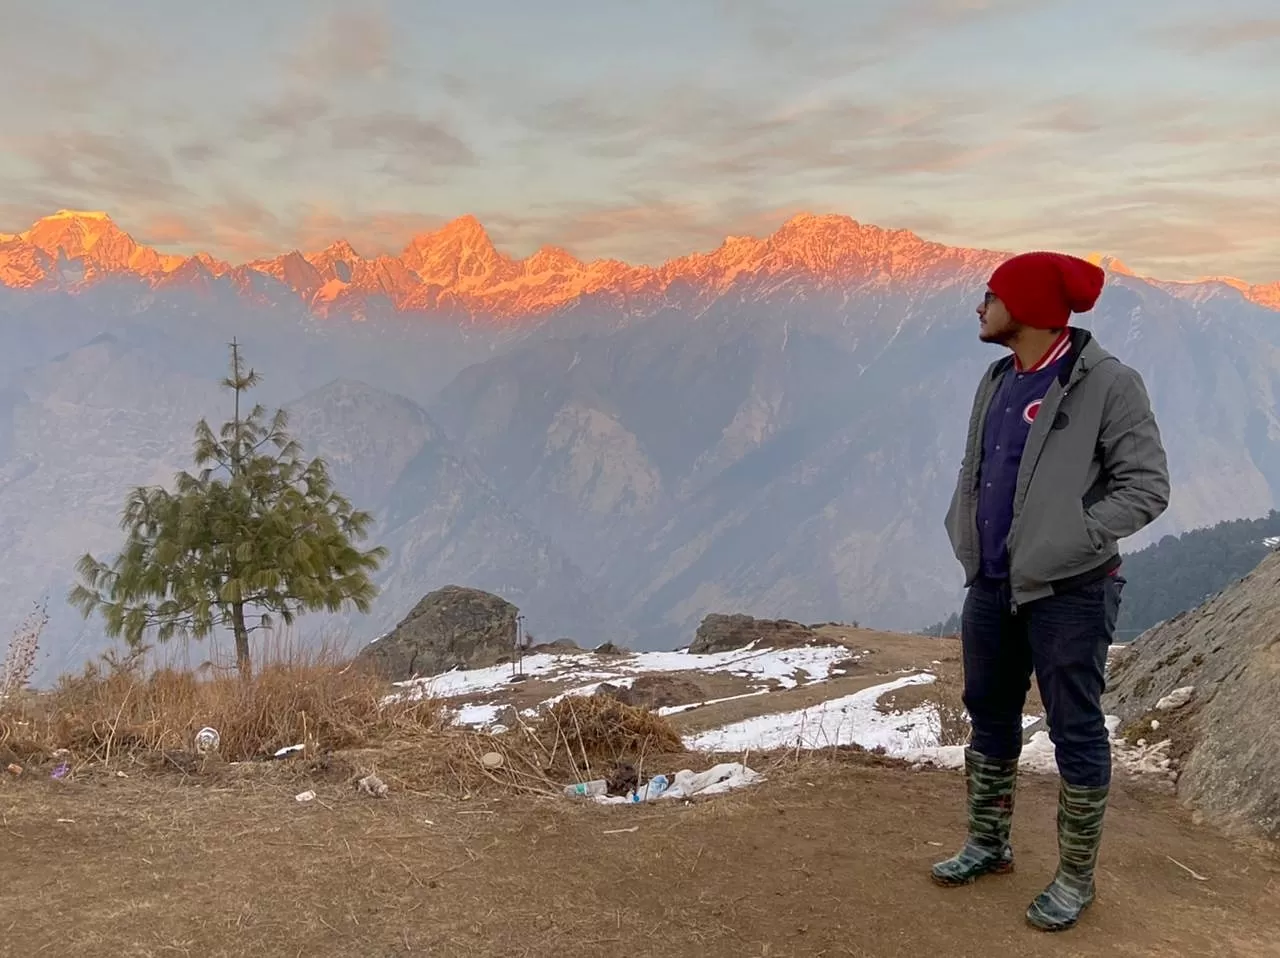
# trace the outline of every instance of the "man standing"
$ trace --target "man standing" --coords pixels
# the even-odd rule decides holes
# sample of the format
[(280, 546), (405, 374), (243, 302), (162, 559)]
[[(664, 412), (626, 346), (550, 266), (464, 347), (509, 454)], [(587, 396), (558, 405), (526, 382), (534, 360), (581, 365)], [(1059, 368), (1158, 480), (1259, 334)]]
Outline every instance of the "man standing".
[(1088, 331), (1069, 327), (1070, 315), (1090, 311), (1103, 290), (1105, 272), (1086, 261), (1062, 254), (1039, 252), (1014, 257), (995, 270), (979, 312), (981, 340), (1008, 348), (1012, 354), (994, 363), (982, 378), (973, 405), (964, 460), (946, 522), (955, 554), (964, 567), (968, 591), (962, 618), (964, 701), (974, 729), (965, 757), (968, 798), (968, 837), (960, 852), (933, 867), (933, 880), (947, 886), (966, 884), (983, 875), (1010, 871), (1014, 864), (1009, 839), (1018, 762), (1022, 745), (1022, 711), (1034, 670), (1061, 779), (1057, 820), (1060, 863), (1052, 883), (1029, 905), (1027, 920), (1040, 929), (1055, 931), (1071, 927), (1094, 898), (1094, 875), (1111, 775), (1111, 754), (1101, 706), (1107, 650), (1113, 637), (1122, 586), (1118, 542), (1148, 525), (1168, 507), (1169, 483), (1166, 457), (1141, 376), (1102, 349)]

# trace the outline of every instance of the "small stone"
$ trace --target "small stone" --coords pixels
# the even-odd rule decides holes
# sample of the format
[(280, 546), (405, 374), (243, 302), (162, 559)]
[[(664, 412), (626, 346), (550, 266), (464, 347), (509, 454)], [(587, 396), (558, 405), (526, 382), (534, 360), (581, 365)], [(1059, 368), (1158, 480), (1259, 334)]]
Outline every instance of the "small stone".
[(370, 774), (360, 779), (357, 784), (357, 789), (359, 793), (378, 798), (385, 798), (389, 790), (387, 785), (375, 774)]
[(316, 792), (312, 790), (308, 790), (295, 795), (295, 801), (302, 803), (313, 801), (316, 797)]
[(15, 763), (12, 763), (7, 766), (6, 771), (15, 777), (23, 775), (23, 768), (19, 765)]
[(496, 769), (501, 767), (504, 763), (504, 756), (500, 753), (491, 751), (483, 755), (481, 759), (482, 765), (488, 769)]
[(1159, 720), (1153, 719), (1150, 724), (1151, 731), (1156, 731), (1160, 728), (1160, 724)]

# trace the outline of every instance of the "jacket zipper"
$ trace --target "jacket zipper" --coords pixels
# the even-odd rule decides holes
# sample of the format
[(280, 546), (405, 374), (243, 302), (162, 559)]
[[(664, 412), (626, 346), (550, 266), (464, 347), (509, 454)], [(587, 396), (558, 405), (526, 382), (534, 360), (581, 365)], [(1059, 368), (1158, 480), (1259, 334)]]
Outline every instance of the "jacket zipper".
[[(1013, 586), (1011, 577), (1010, 582), (1010, 606), (1011, 614), (1016, 616), (1019, 610), (1019, 606), (1014, 596)], [(1064, 388), (1059, 401), (1059, 408), (1064, 404), (1071, 391), (1073, 386), (1069, 385)], [(1013, 524), (1016, 525), (1017, 517), (1015, 514)]]

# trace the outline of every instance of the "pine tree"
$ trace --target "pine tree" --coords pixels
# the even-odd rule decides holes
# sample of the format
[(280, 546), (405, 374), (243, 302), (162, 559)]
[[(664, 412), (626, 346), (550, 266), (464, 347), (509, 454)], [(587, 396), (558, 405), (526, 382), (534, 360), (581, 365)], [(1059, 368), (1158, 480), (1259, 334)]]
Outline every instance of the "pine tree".
[(237, 666), (243, 677), (251, 675), (249, 634), (279, 621), (289, 625), (300, 612), (337, 611), (349, 604), (366, 613), (378, 591), (369, 578), (388, 553), (381, 547), (361, 552), (354, 544), (364, 538), (373, 519), (334, 490), (323, 459), (304, 460), (300, 445), (287, 433), (287, 414), (280, 409), (269, 418), (260, 404), (242, 416), (242, 396), (261, 381), (256, 372), (243, 366), (238, 343), (231, 343), (230, 375), (221, 382), (234, 395), (234, 414), (216, 434), (203, 418), (195, 427), (195, 474), (179, 472), (172, 491), (157, 487), (138, 487), (129, 494), (120, 520), (127, 541), (110, 566), (86, 553), (76, 567), (81, 581), (70, 591), (69, 600), (86, 617), (101, 611), (108, 635), (138, 647), (151, 629), (160, 643), (180, 634), (204, 639), (217, 628), (228, 628), (234, 634)]

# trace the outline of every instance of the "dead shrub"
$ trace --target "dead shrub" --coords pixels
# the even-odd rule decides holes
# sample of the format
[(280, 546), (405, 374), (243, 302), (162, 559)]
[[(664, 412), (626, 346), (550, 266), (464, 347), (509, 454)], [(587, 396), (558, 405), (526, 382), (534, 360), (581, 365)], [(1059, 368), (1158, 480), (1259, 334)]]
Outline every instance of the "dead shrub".
[(567, 696), (542, 712), (531, 726), (531, 731), (548, 753), (548, 767), (554, 767), (558, 760), (569, 765), (576, 772), (590, 772), (593, 764), (598, 768), (613, 763), (642, 761), (646, 755), (684, 752), (680, 736), (668, 720), (647, 709), (627, 705), (610, 696)]
[(971, 725), (962, 698), (962, 685), (949, 677), (940, 677), (935, 682), (904, 687), (882, 696), (877, 702), (877, 709), (885, 714), (906, 711), (923, 706), (930, 708), (933, 713), (930, 730), (936, 738), (936, 744), (942, 746), (966, 745), (970, 741)]
[(267, 658), (250, 680), (232, 674), (162, 668), (147, 671), (144, 650), (123, 657), (110, 655), (87, 665), (80, 675), (64, 676), (50, 693), (41, 697), (40, 715), (32, 722), (33, 738), (46, 748), (68, 748), (81, 759), (107, 761), (120, 754), (190, 750), (196, 732), (207, 725), (219, 731), (221, 756), (232, 761), (263, 758), (283, 747), (299, 744), (328, 750), (373, 745), (405, 729), (431, 729), (439, 725), (439, 710), (432, 701), (385, 701), (387, 688), (379, 677), (344, 659), (328, 646), (311, 652), (294, 646)]
[(39, 603), (12, 634), (3, 663), (0, 663), (0, 706), (10, 702), (26, 689), (34, 673), (41, 634), (48, 621), (47, 606)]

